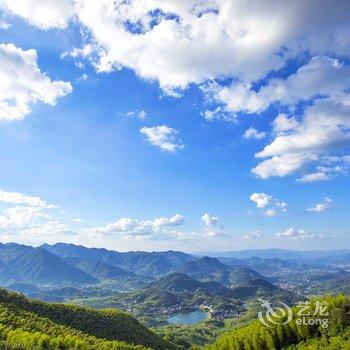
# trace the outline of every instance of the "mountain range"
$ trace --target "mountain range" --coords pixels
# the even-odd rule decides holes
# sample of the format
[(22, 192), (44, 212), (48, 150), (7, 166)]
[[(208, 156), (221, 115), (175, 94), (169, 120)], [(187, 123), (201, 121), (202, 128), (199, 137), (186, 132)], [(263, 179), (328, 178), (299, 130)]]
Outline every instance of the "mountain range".
[[(168, 278), (182, 288), (194, 286), (197, 298), (201, 294), (213, 295), (217, 298), (237, 298), (242, 301), (270, 294), (271, 298), (277, 296), (291, 300), (296, 299), (285, 289), (302, 294), (312, 291), (329, 291), (337, 285), (337, 291), (341, 292), (349, 290), (350, 278), (345, 266), (350, 266), (350, 256), (346, 250), (338, 252), (332, 251), (324, 252), (322, 261), (316, 260), (320, 255), (319, 251), (312, 252), (288, 251), (276, 249), (222, 253), (218, 257), (198, 256), (177, 251), (153, 252), (120, 252), (99, 248), (89, 248), (71, 244), (59, 243), (52, 245), (45, 244), (39, 247), (33, 247), (12, 243), (0, 244), (0, 285), (45, 300), (60, 301), (76, 298), (84, 300), (91, 298), (108, 298), (119, 292), (138, 293), (152, 296), (152, 300), (162, 300), (168, 305), (184, 303), (184, 296), (189, 290), (176, 291), (170, 290)], [(162, 287), (156, 293), (152, 283)], [(104, 301), (98, 304), (103, 305)]]

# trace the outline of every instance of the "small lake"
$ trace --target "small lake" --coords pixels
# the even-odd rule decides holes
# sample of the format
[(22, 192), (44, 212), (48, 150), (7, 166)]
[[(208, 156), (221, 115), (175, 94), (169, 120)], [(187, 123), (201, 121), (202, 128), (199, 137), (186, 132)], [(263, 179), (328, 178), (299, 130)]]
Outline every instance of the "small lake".
[(189, 312), (182, 312), (176, 313), (170, 316), (167, 321), (171, 324), (184, 324), (188, 325), (195, 324), (199, 323), (205, 320), (208, 316), (206, 312), (199, 310), (195, 310), (197, 311)]

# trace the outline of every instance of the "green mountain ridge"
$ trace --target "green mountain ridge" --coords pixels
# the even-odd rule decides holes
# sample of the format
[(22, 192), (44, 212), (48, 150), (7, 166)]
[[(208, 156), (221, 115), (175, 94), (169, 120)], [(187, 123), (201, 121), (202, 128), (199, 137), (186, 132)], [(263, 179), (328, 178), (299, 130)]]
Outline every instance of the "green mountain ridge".
[(178, 269), (177, 272), (189, 275), (198, 274), (207, 274), (214, 273), (220, 271), (229, 269), (230, 268), (226, 265), (220, 262), (218, 259), (209, 257), (204, 257), (199, 259), (187, 262)]
[(61, 283), (65, 281), (73, 283), (95, 283), (98, 281), (94, 277), (70, 265), (57, 256), (41, 248), (36, 248), (14, 244), (0, 246), (0, 258), (3, 264), (0, 270), (2, 273), (0, 279), (3, 283), (7, 280), (11, 280), (19, 282), (30, 283), (34, 282), (43, 283), (57, 282)]
[[(55, 341), (70, 344), (66, 341), (67, 335), (71, 335), (76, 343), (81, 345), (76, 347), (67, 345), (58, 349), (108, 349), (108, 345), (112, 349), (142, 349), (149, 348), (158, 350), (167, 349), (174, 349), (174, 346), (166, 342), (145, 327), (134, 318), (124, 313), (117, 310), (111, 310), (99, 311), (78, 306), (58, 304), (50, 304), (35, 300), (31, 300), (19, 294), (0, 289), (0, 339), (6, 338), (6, 334), (1, 334), (3, 329), (19, 329), (23, 332), (35, 333), (36, 334), (40, 333), (51, 338), (57, 338)], [(97, 345), (104, 343), (106, 341), (106, 347), (98, 347)], [(126, 344), (140, 345), (142, 347), (128, 346)], [(33, 347), (33, 349), (40, 349), (41, 347)], [(41, 349), (47, 349), (46, 346)], [(96, 343), (96, 347), (92, 345)]]
[(41, 246), (52, 253), (65, 258), (76, 258), (85, 260), (85, 259), (98, 261), (121, 268), (133, 272), (138, 275), (157, 277), (172, 272), (185, 263), (193, 259), (192, 255), (177, 251), (153, 252), (135, 251), (122, 253), (114, 251), (107, 250), (103, 248), (88, 248), (71, 244), (57, 243), (58, 244), (50, 245), (46, 244)]
[(135, 278), (136, 276), (135, 274), (122, 268), (111, 265), (98, 261), (91, 260), (85, 259), (69, 259), (68, 261), (77, 268), (81, 270), (98, 279), (110, 279), (131, 278)]

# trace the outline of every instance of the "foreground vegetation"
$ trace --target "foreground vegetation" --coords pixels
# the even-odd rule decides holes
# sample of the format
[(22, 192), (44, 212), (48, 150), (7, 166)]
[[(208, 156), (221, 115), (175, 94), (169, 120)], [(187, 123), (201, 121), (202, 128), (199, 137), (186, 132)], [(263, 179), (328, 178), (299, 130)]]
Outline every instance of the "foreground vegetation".
[(22, 350), (51, 349), (60, 350), (71, 349), (88, 350), (92, 349), (105, 350), (176, 349), (173, 345), (168, 343), (145, 327), (132, 317), (120, 311), (110, 310), (97, 311), (92, 309), (76, 306), (57, 304), (50, 304), (38, 301), (30, 300), (21, 295), (0, 289), (0, 349)]
[[(223, 335), (214, 343), (204, 348), (207, 350), (257, 350), (288, 349), (308, 350), (325, 349), (350, 349), (350, 297), (341, 296), (333, 297), (328, 297), (312, 299), (310, 305), (310, 316), (306, 316), (304, 324), (299, 324), (301, 317), (298, 313), (299, 309), (295, 307), (292, 309), (293, 313), (293, 320), (285, 325), (286, 318), (274, 319), (275, 323), (270, 323), (271, 327), (267, 327), (257, 320), (250, 323), (246, 326), (234, 330)], [(328, 303), (328, 315), (323, 315), (318, 309), (317, 304), (323, 302)], [(325, 328), (320, 324), (315, 324), (316, 319), (324, 320), (328, 320), (328, 324)]]
[[(251, 320), (252, 315), (246, 314), (237, 319), (222, 321), (210, 319), (200, 324), (191, 326), (168, 326), (155, 330), (157, 334), (148, 329), (133, 317), (114, 309), (96, 310), (74, 305), (51, 304), (29, 299), (19, 294), (0, 289), (0, 349), (9, 350), (121, 350), (181, 350), (187, 349), (224, 350), (321, 350), (350, 350), (350, 297), (343, 296), (315, 298), (310, 301), (307, 315), (301, 324), (300, 308), (296, 307), (292, 308), (292, 321), (287, 323), (287, 314), (280, 318), (272, 317), (273, 322), (267, 320), (269, 327), (257, 320)], [(328, 306), (327, 313), (322, 312), (319, 306), (325, 302)]]

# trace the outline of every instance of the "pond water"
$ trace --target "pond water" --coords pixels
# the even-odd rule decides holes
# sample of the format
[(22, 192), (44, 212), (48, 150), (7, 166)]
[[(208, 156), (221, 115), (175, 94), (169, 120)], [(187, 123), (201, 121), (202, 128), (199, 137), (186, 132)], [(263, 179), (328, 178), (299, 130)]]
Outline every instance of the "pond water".
[(170, 316), (167, 321), (171, 324), (186, 324), (190, 325), (191, 324), (195, 324), (199, 323), (203, 321), (207, 318), (207, 313), (203, 311), (199, 310), (195, 310), (197, 311), (187, 312), (182, 312), (176, 313)]

